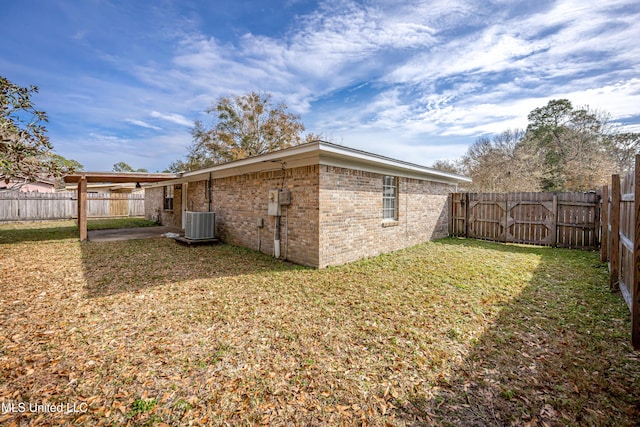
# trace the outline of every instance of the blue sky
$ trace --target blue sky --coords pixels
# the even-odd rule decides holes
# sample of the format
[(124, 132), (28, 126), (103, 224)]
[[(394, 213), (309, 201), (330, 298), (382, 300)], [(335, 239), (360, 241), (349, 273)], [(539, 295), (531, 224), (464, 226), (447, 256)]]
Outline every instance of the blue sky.
[(124, 161), (137, 168), (161, 171), (173, 160), (183, 158), (191, 141), (190, 128), (196, 119), (208, 122), (204, 110), (222, 96), (265, 90), (302, 117), (308, 131), (325, 135), (329, 140), (343, 145), (425, 165), (437, 160), (458, 158), (479, 137), (526, 125), (527, 113), (555, 98), (569, 98), (576, 106), (587, 105), (609, 112), (623, 130), (640, 131), (640, 3), (636, 1), (542, 0), (538, 1), (432, 0), (309, 1), (183, 0), (138, 1), (124, 0), (28, 0), (4, 1), (0, 21), (0, 74), (23, 86), (34, 84), (41, 88), (35, 103), (49, 114), (48, 132), (56, 152), (79, 161), (89, 170), (110, 170), (115, 162)]

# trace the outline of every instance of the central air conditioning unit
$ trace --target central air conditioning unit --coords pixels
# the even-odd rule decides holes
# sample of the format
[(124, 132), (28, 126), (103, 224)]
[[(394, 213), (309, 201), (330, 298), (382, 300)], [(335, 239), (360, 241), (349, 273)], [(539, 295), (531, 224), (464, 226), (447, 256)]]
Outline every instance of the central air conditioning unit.
[(186, 211), (185, 238), (191, 240), (215, 239), (215, 213), (211, 212), (198, 212)]

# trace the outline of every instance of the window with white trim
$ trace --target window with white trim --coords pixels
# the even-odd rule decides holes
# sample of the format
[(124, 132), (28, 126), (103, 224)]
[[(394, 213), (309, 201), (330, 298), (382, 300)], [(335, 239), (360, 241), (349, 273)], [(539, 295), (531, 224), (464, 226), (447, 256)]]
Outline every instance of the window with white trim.
[(169, 185), (164, 187), (164, 201), (163, 206), (164, 210), (173, 210), (174, 189), (174, 185)]
[(383, 179), (383, 220), (398, 220), (398, 181), (396, 177), (392, 176), (384, 176)]

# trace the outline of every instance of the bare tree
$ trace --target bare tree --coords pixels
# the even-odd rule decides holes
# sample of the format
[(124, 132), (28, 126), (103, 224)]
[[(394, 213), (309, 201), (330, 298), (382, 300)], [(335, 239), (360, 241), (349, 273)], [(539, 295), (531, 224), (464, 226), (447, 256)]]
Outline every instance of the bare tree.
[(462, 174), (461, 166), (459, 161), (443, 160), (436, 160), (431, 166), (431, 168), (441, 171), (446, 172), (458, 174)]
[(526, 151), (522, 149), (522, 141), (525, 133), (522, 129), (505, 130), (491, 139), (487, 137), (480, 137), (471, 145), (461, 161), (463, 173), (470, 177), (473, 181), (468, 187), (470, 191), (488, 192), (539, 191), (539, 176), (536, 164)]
[(640, 133), (623, 132), (612, 134), (610, 137), (613, 148), (613, 153), (615, 157), (617, 168), (620, 173), (624, 173), (632, 170), (634, 166), (635, 156), (640, 150)]
[(474, 180), (469, 187), (472, 191), (493, 192), (526, 191), (587, 191), (595, 189), (608, 182), (612, 173), (626, 171), (633, 167), (634, 154), (640, 146), (640, 134), (618, 132), (608, 113), (588, 107), (574, 108), (569, 99), (550, 100), (547, 105), (533, 110), (528, 116), (529, 124), (526, 130), (508, 130), (492, 138), (482, 137), (472, 144), (461, 160), (462, 172)]

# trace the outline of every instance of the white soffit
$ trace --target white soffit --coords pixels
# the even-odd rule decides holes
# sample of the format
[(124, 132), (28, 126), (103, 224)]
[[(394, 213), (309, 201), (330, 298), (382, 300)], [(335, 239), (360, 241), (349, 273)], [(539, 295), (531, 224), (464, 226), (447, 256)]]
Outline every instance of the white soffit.
[(471, 179), (457, 174), (453, 174), (422, 166), (358, 150), (322, 143), (320, 159), (320, 164), (324, 165), (354, 169), (381, 174), (392, 174), (397, 176), (427, 180), (444, 183), (448, 183), (471, 182)]
[(471, 179), (463, 176), (440, 171), (422, 166), (322, 141), (317, 141), (245, 159), (235, 161), (200, 170), (185, 173), (179, 178), (150, 186), (160, 186), (206, 180), (211, 176), (215, 179), (261, 172), (281, 170), (283, 165), (288, 169), (319, 164), (329, 166), (346, 168), (381, 174), (392, 174), (396, 176), (426, 180), (445, 183), (471, 182)]

